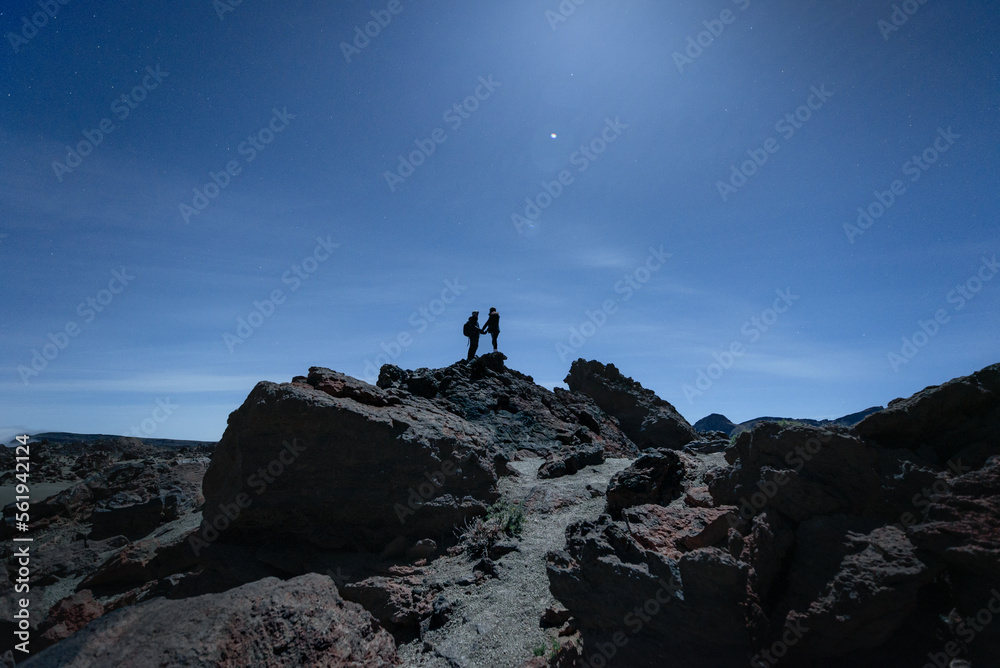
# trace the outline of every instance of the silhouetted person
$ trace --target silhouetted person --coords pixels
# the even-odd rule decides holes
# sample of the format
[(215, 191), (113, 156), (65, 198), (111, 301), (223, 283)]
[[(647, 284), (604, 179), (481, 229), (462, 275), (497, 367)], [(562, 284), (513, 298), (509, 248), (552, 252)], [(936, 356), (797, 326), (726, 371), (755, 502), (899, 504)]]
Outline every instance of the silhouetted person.
[(491, 307), (487, 320), (481, 331), (484, 334), (488, 333), (491, 334), (493, 347), (493, 351), (497, 353), (497, 338), (500, 331), (499, 326), (499, 315), (495, 307)]
[(469, 348), (467, 361), (471, 361), (475, 356), (478, 347), (479, 337), (481, 332), (478, 320), (479, 311), (473, 311), (470, 317), (463, 327), (463, 334), (469, 338)]

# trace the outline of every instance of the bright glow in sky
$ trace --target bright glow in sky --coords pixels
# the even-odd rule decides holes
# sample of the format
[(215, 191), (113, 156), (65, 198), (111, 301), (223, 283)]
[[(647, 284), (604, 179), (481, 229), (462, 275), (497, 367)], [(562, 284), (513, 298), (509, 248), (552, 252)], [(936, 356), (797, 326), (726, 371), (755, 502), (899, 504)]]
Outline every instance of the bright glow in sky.
[(738, 422), (762, 415), (835, 418), (997, 363), (998, 143), (997, 4), (965, 1), (920, 4), (914, 14), (893, 16), (893, 2), (804, 3), (751, 0), (586, 2), (564, 17), (557, 1), (534, 3), (309, 1), (285, 5), (210, 3), (69, 3), (47, 18), (32, 0), (10, 0), (0, 13), (0, 74), (0, 239), (2, 367), (0, 429), (120, 433), (167, 438), (217, 439), (257, 380), (286, 381), (317, 364), (370, 380), (386, 360), (409, 368), (446, 366), (466, 354), (461, 327), (471, 311), (498, 307), (507, 363), (549, 387), (560, 385), (574, 358), (609, 361), (672, 403), (692, 422), (716, 411)]

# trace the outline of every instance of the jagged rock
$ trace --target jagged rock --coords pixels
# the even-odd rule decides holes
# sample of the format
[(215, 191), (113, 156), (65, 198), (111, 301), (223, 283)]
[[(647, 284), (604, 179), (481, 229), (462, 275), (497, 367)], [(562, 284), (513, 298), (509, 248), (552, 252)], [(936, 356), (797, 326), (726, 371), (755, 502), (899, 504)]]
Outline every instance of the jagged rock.
[(571, 391), (590, 396), (604, 412), (618, 419), (622, 431), (641, 449), (656, 448), (679, 449), (689, 442), (699, 439), (700, 435), (677, 411), (672, 405), (630, 378), (623, 376), (613, 364), (604, 365), (599, 362), (577, 359), (571, 366), (570, 372), (564, 380)]
[(682, 553), (700, 548), (716, 546), (727, 538), (729, 528), (735, 520), (735, 508), (730, 507), (712, 508), (695, 508), (683, 506), (665, 507), (651, 504), (627, 508), (622, 514), (632, 538), (645, 549), (655, 551), (678, 560)]
[(955, 476), (939, 487), (944, 493), (935, 493), (933, 487), (930, 494), (921, 500), (921, 505), (926, 504), (926, 520), (908, 528), (908, 535), (917, 546), (934, 554), (943, 561), (978, 578), (984, 588), (1000, 582), (1000, 456), (994, 456), (980, 469)]
[(646, 452), (628, 467), (613, 476), (607, 488), (607, 510), (615, 517), (619, 517), (622, 509), (641, 504), (667, 504), (682, 493), (685, 468), (680, 456), (674, 450), (659, 449)]
[(901, 627), (916, 606), (920, 588), (932, 580), (939, 569), (925, 562), (900, 528), (885, 525), (878, 519), (834, 515), (814, 518), (803, 522), (796, 531), (794, 558), (784, 569), (787, 573), (787, 593), (777, 604), (772, 624), (772, 636), (765, 644), (773, 643), (790, 627), (804, 632), (789, 648), (788, 661), (807, 661), (844, 655), (849, 652), (868, 651), (884, 646), (888, 638)]
[(30, 658), (23, 666), (87, 665), (152, 666), (166, 665), (261, 666), (320, 666), (324, 667), (399, 666), (393, 638), (360, 606), (342, 599), (329, 576), (309, 574), (285, 581), (269, 577), (220, 594), (209, 594), (181, 600), (154, 599), (115, 611), (94, 621), (70, 637)]
[(738, 506), (743, 524), (765, 507), (772, 507), (797, 522), (814, 516), (837, 513), (862, 514), (880, 509), (881, 483), (876, 468), (878, 453), (873, 447), (861, 441), (845, 427), (818, 427), (765, 422), (738, 436), (733, 446), (726, 450), (725, 458), (733, 467), (712, 472), (705, 478), (716, 504)]
[(683, 447), (683, 451), (690, 454), (694, 453), (707, 454), (722, 452), (731, 444), (730, 439), (721, 432), (710, 432), (700, 440), (690, 442)]
[(585, 642), (585, 652), (592, 665), (595, 657), (614, 658), (614, 665), (743, 665), (751, 652), (750, 638), (743, 621), (746, 598), (747, 566), (720, 549), (709, 547), (690, 551), (674, 559), (674, 549), (648, 549), (606, 514), (594, 522), (579, 522), (568, 527), (566, 549), (548, 553), (547, 568), (551, 591), (579, 623)]
[(129, 504), (110, 503), (102, 508), (96, 508), (91, 517), (93, 527), (89, 539), (100, 540), (116, 535), (123, 535), (132, 540), (145, 536), (162, 523), (177, 516), (178, 495), (168, 495), (166, 496), (155, 496), (144, 502)]
[(612, 419), (587, 396), (557, 388), (553, 391), (536, 385), (530, 377), (505, 366), (503, 353), (487, 353), (468, 363), (463, 361), (443, 369), (418, 369), (412, 372), (389, 364), (382, 367), (378, 381), (379, 388), (401, 390), (429, 400), (441, 409), (459, 416), (491, 433), (496, 444), (510, 456), (519, 448), (543, 455), (560, 451), (569, 446), (599, 445), (609, 456), (633, 456), (638, 450)]
[(85, 589), (63, 599), (50, 609), (43, 624), (39, 626), (40, 636), (38, 644), (42, 648), (46, 647), (70, 636), (91, 621), (105, 614), (105, 607), (99, 602), (94, 600), (92, 591)]
[(591, 446), (575, 448), (549, 456), (543, 464), (538, 468), (538, 479), (550, 479), (575, 474), (586, 466), (602, 464), (605, 460), (604, 449), (596, 444)]
[(887, 448), (902, 448), (927, 453), (943, 468), (950, 459), (962, 458), (966, 465), (978, 468), (992, 455), (1000, 454), (1000, 364), (994, 364), (968, 376), (956, 378), (939, 386), (930, 386), (908, 398), (892, 400), (886, 409), (870, 414), (854, 427), (862, 438)]
[(361, 547), (377, 551), (400, 536), (414, 540), (446, 534), (470, 516), (485, 514), (486, 507), (498, 497), (496, 467), (507, 461), (495, 450), (490, 432), (418, 396), (377, 387), (328, 369), (312, 367), (307, 385), (259, 382), (242, 406), (229, 417), (229, 426), (214, 453), (203, 483), (205, 500), (203, 534), (217, 529), (229, 541), (253, 541), (262, 535), (275, 539), (285, 537), (332, 549)]
[(344, 599), (358, 603), (368, 611), (384, 626), (390, 630), (405, 629), (415, 630), (419, 628), (421, 621), (435, 614), (433, 604), (440, 588), (419, 587), (419, 578), (390, 578), (375, 576), (359, 582), (347, 584), (341, 592)]

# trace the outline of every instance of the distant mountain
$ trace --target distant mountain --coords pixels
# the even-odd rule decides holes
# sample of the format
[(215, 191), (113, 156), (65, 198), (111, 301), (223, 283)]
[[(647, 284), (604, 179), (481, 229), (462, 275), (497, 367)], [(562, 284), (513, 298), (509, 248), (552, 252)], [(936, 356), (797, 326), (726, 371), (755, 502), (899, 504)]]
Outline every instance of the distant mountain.
[(836, 424), (851, 426), (859, 422), (870, 414), (883, 410), (883, 406), (876, 406), (831, 420), (819, 420), (800, 418), (788, 418), (768, 416), (755, 418), (741, 423), (734, 423), (723, 415), (715, 413), (709, 415), (694, 423), (694, 428), (700, 432), (721, 431), (731, 435), (738, 430), (742, 431), (753, 427), (756, 423), (768, 421), (773, 422), (793, 422), (817, 426), (829, 424)]
[[(82, 434), (62, 432), (45, 432), (30, 435), (30, 442), (39, 442), (45, 440), (51, 443), (60, 444), (68, 444), (78, 442), (90, 442), (123, 438), (131, 438), (118, 435), (96, 434)], [(145, 438), (138, 438), (143, 444), (156, 447), (173, 447), (178, 448), (183, 447), (214, 446), (217, 442), (211, 442), (188, 440)], [(12, 446), (18, 444), (13, 438), (7, 446)]]

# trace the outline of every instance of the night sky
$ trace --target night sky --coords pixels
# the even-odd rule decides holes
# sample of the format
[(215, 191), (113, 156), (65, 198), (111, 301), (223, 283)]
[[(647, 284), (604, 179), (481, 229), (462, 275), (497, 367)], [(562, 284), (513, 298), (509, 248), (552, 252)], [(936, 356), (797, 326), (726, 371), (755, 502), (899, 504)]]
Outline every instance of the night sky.
[(9, 0), (0, 12), (0, 263), (2, 267), (0, 425), (4, 442), (16, 432), (62, 431), (215, 440), (258, 380), (286, 381), (321, 365), (373, 382), (381, 363), (440, 368), (465, 357), (462, 325), (471, 311), (498, 307), (506, 363), (548, 387), (558, 386), (578, 357), (610, 363), (675, 405), (690, 422), (717, 411), (738, 422), (761, 415), (836, 418), (998, 362), (998, 124), (1000, 4), (963, 1), (875, 2), (580, 0), (525, 2), (398, 0), (275, 3), (222, 1), (89, 3), (78, 0)]

